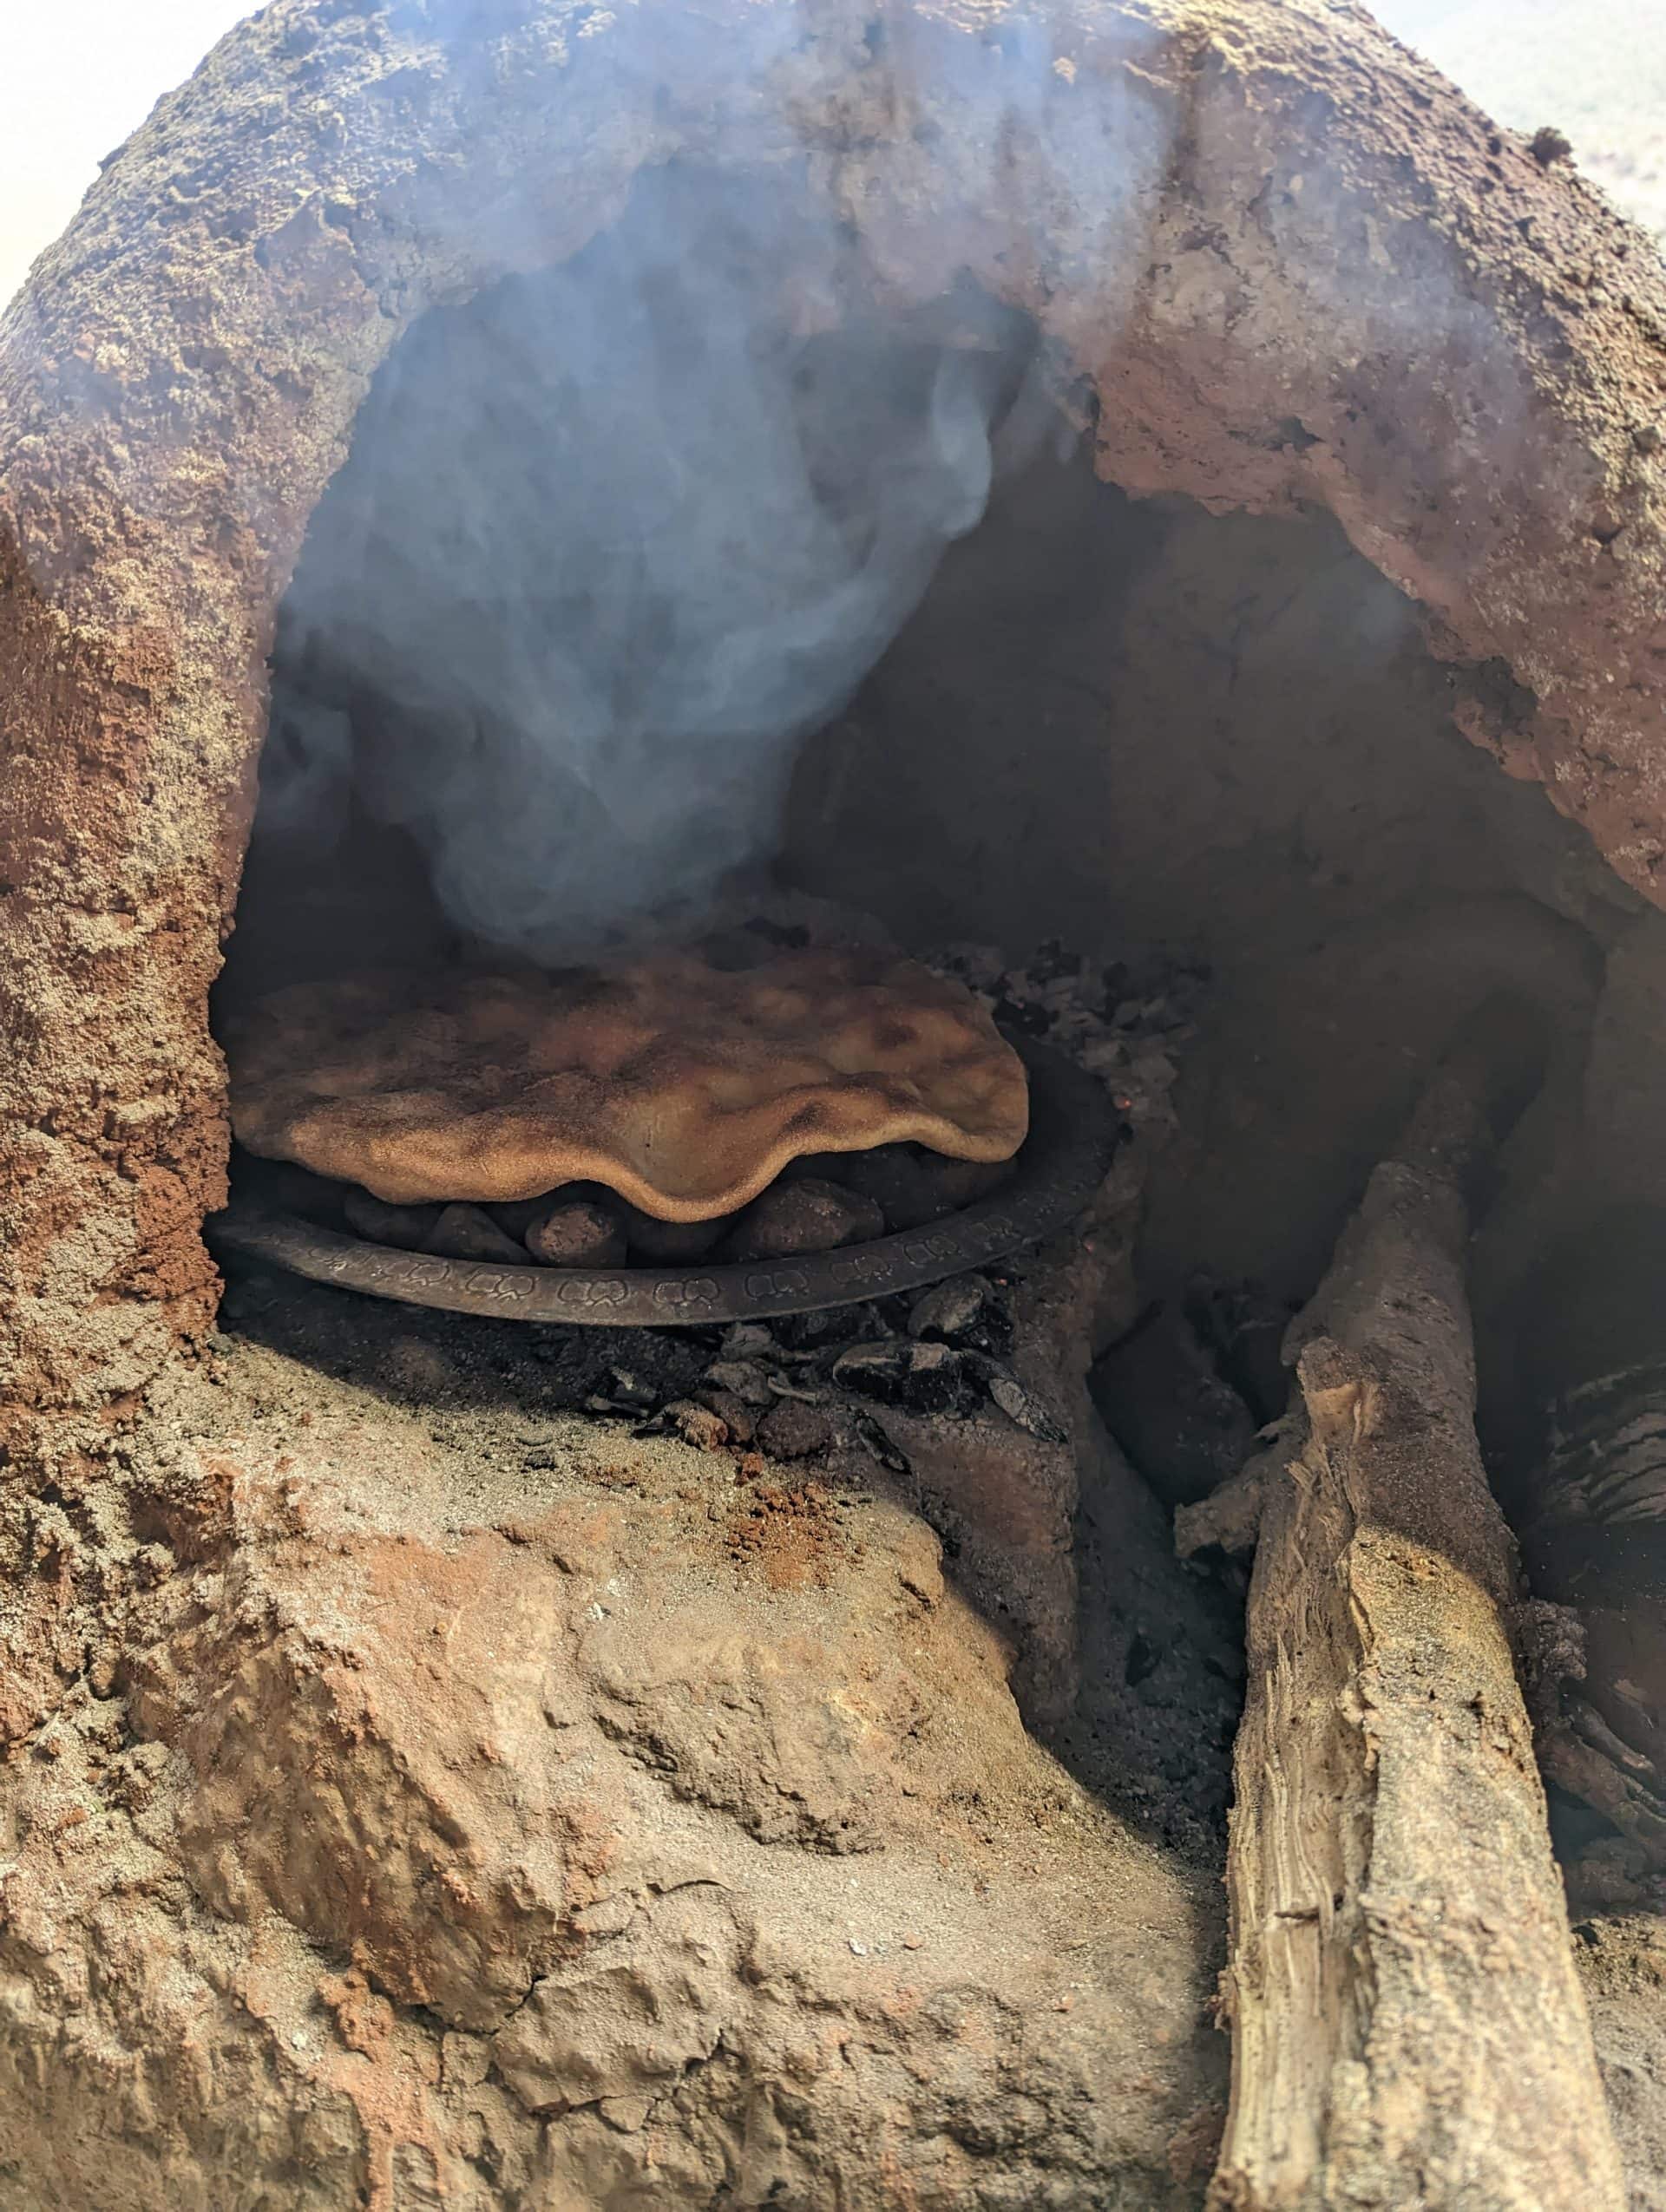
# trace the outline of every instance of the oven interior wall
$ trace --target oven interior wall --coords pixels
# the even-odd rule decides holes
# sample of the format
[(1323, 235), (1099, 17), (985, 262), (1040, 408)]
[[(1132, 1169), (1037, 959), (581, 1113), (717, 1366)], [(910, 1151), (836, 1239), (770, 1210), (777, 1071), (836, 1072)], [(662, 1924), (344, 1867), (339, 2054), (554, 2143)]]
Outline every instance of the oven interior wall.
[(619, 221), (562, 265), (502, 282), (416, 319), (372, 381), (346, 461), (318, 507), (280, 617), (239, 980), (306, 955), (258, 920), (282, 907), (285, 879), (337, 918), (309, 936), (384, 936), (370, 909), (382, 892), (430, 938), (409, 856), (418, 854), (452, 932), (548, 963), (586, 952), (706, 901), (718, 884), (771, 855), (797, 743), (847, 700), (921, 599), (945, 545), (977, 522), (994, 470), (1027, 427), (1050, 427), (1030, 320), (964, 281), (919, 309), (889, 304), (854, 242), (797, 171), (761, 180), (675, 167), (644, 173)]
[[(1448, 675), (1423, 646), (1412, 605), (1349, 547), (1330, 517), (1213, 516), (1184, 501), (1133, 501), (1094, 474), (1090, 444), (1056, 419), (1001, 449), (999, 432), (1034, 356), (1033, 337), (986, 301), (962, 299), (935, 328), (906, 333), (908, 361), (952, 328), (995, 364), (996, 479), (984, 520), (949, 546), (917, 605), (843, 710), (764, 765), (782, 786), (777, 824), (756, 854), (780, 883), (874, 912), (915, 947), (971, 939), (1020, 954), (1051, 938), (1138, 978), (1157, 948), (1210, 974), (1203, 1030), (1184, 1052), (1176, 1135), (1151, 1172), (1142, 1258), (1144, 1289), (1172, 1297), (1195, 1272), (1261, 1280), (1278, 1299), (1300, 1299), (1318, 1276), (1341, 1221), (1443, 1039), (1492, 987), (1522, 991), (1545, 1008), (1554, 1052), (1545, 1099), (1514, 1141), (1512, 1185), (1481, 1265), (1483, 1313), (1506, 1306), (1541, 1223), (1523, 1194), (1546, 1188), (1571, 1139), (1605, 946), (1636, 924), (1636, 902), (1535, 787), (1511, 782), (1453, 725)], [(469, 916), (436, 893), (431, 846), (387, 815), (413, 722), (381, 648), (363, 650), (355, 578), (366, 606), (388, 605), (393, 575), (423, 558), (424, 604), (442, 625), (483, 583), (463, 554), (482, 517), (514, 512), (528, 463), (523, 440), (476, 439), (462, 460), (438, 450), (416, 497), (386, 404), (372, 404), (314, 525), (280, 625), (264, 791), (220, 998), (362, 960), (436, 957), (471, 942)], [(442, 435), (482, 356), (490, 369), (506, 309), (491, 295), (449, 311), (444, 344), (416, 327), (390, 364), (426, 434)], [(807, 450), (836, 452), (849, 356), (794, 387)], [(888, 356), (887, 389), (926, 407), (931, 385)], [(510, 319), (539, 337), (551, 311), (535, 290)], [(578, 619), (526, 589), (516, 620)], [(566, 801), (546, 782), (527, 812), (558, 815)], [(489, 755), (491, 730), (477, 719), (456, 741)], [(323, 713), (331, 743), (295, 748)], [(698, 846), (709, 818), (690, 815), (685, 837)]]
[[(1535, 787), (1513, 783), (1454, 729), (1447, 675), (1422, 645), (1413, 611), (1322, 516), (1216, 516), (1183, 501), (1132, 501), (1094, 474), (1090, 440), (1065, 433), (1061, 422), (998, 481), (985, 520), (949, 547), (915, 611), (843, 709), (794, 740), (777, 828), (758, 853), (777, 884), (869, 911), (920, 950), (958, 939), (995, 944), (1019, 958), (1050, 938), (1114, 970), (1131, 997), (1177, 961), (1207, 972), (1197, 1032), (1180, 1050), (1174, 1129), (1147, 1164), (1138, 1296), (1170, 1305), (1195, 1273), (1257, 1279), (1286, 1302), (1309, 1291), (1368, 1169), (1396, 1132), (1421, 1074), (1466, 1012), (1501, 984), (1543, 1007), (1553, 1051), (1545, 1095), (1513, 1140), (1501, 1198), (1478, 1258), (1479, 1318), (1492, 1426), (1525, 1466), (1534, 1441), (1512, 1433), (1512, 1415), (1545, 1393), (1514, 1365), (1520, 1292), (1553, 1207), (1581, 1210), (1580, 1128), (1642, 1128), (1624, 1102), (1656, 1096), (1623, 1039), (1650, 1035), (1666, 919), (1646, 916)], [(439, 894), (423, 838), (378, 816), (357, 775), (384, 781), (409, 732), (406, 707), (318, 641), (298, 614), (375, 491), (377, 417), (369, 413), (340, 487), (320, 510), (274, 655), (272, 746), (281, 750), (291, 716), (327, 707), (345, 745), (315, 788), (267, 777), (221, 998), (365, 959), (442, 957), (471, 943), (469, 924)], [(1199, 1851), (1201, 1958), (1216, 1958), (1214, 1857), (1234, 1697), (1219, 1612), (1230, 1586), (1190, 1579), (1177, 1600), (1167, 1522), (1115, 1453), (1081, 1462), (1076, 1547), (1084, 1698), (1053, 1746), (1094, 1796), (1133, 1815), (1178, 1865)], [(228, 1326), (287, 1375), (280, 1418), (312, 1421), (312, 1391), (377, 1395), (371, 1438), (403, 1419), (437, 1449), (489, 1460), (515, 1530), (551, 1456), (521, 1454), (538, 1351), (520, 1331), (499, 1351), (374, 1304), (353, 1316), (257, 1280), (227, 1312)], [(519, 456), (503, 448), (475, 458), (472, 498), (508, 501)], [(411, 523), (443, 540), (452, 520), (436, 492)], [(1148, 1580), (1145, 1615), (1115, 1602), (1118, 1574)], [(1589, 1113), (1588, 1070), (1603, 1065), (1607, 1121)], [(1138, 1945), (1138, 1918), (1120, 1899), (1104, 1917)]]
[(1183, 1056), (1178, 1136), (1154, 1172), (1143, 1259), (1152, 1292), (1171, 1292), (1193, 1268), (1262, 1278), (1278, 1295), (1305, 1296), (1367, 1172), (1398, 1129), (1420, 1074), (1463, 1015), (1495, 985), (1522, 991), (1545, 1008), (1556, 1049), (1545, 1106), (1517, 1148), (1522, 1174), (1540, 1168), (1576, 1097), (1603, 942), (1636, 904), (1536, 788), (1512, 782), (1453, 726), (1447, 674), (1424, 648), (1410, 603), (1348, 546), (1331, 518), (1213, 517), (1185, 501), (1135, 503), (1095, 479), (1086, 448), (1046, 455), (999, 493), (982, 528), (950, 550), (923, 605), (845, 714), (804, 749), (790, 810), (784, 865), (805, 887), (873, 908), (915, 943), (968, 939), (1020, 949), (1055, 936), (1100, 959), (1134, 962), (1154, 946), (1204, 965), (1212, 978), (1203, 1033)]

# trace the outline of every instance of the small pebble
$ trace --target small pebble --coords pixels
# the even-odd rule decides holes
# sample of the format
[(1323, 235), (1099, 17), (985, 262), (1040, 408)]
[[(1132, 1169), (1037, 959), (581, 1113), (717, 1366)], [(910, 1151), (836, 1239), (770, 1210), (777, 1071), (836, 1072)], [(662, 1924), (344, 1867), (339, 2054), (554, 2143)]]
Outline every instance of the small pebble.
[(1069, 1442), (1067, 1430), (1055, 1415), (1007, 1369), (991, 1358), (974, 1357), (967, 1364), (973, 1375), (981, 1382), (992, 1402), (1015, 1425), (1041, 1441), (1060, 1444)]
[(459, 1202), (443, 1208), (423, 1247), (432, 1254), (465, 1260), (526, 1265), (526, 1252), (506, 1234), (481, 1207)]
[(496, 1224), (518, 1243), (523, 1241), (527, 1228), (556, 1206), (590, 1194), (589, 1187), (568, 1184), (522, 1201), (493, 1202), (486, 1209)]
[(665, 1410), (672, 1426), (685, 1443), (699, 1450), (713, 1452), (731, 1442), (731, 1429), (721, 1415), (711, 1408), (690, 1400), (673, 1401)]
[(626, 1235), (617, 1219), (601, 1205), (588, 1200), (567, 1201), (554, 1206), (524, 1230), (525, 1248), (542, 1265), (559, 1267), (600, 1268), (623, 1265), (626, 1258)]
[(733, 1393), (719, 1388), (702, 1388), (699, 1393), (700, 1403), (723, 1420), (732, 1442), (742, 1446), (751, 1443), (756, 1434), (757, 1417), (752, 1409)]
[(781, 1398), (758, 1423), (757, 1442), (771, 1456), (778, 1460), (797, 1459), (825, 1449), (832, 1438), (832, 1423), (823, 1410), (797, 1398)]
[(522, 1201), (492, 1203), (486, 1209), (501, 1227), (518, 1242), (523, 1241), (529, 1227), (559, 1208), (580, 1203), (596, 1206), (611, 1221), (619, 1221), (632, 1210), (608, 1185), (597, 1181), (582, 1180), (567, 1182)]
[(806, 1178), (772, 1185), (742, 1214), (731, 1240), (730, 1253), (738, 1260), (757, 1260), (816, 1253), (878, 1237), (885, 1232), (885, 1219), (877, 1203), (861, 1194), (818, 1179)]

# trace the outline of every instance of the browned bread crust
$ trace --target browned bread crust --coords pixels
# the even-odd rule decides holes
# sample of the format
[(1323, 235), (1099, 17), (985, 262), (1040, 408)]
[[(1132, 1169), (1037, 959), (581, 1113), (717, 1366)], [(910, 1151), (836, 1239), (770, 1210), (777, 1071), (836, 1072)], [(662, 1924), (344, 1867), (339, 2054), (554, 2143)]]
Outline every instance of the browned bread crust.
[(1012, 1157), (1027, 1131), (1027, 1083), (1020, 1060), (966, 989), (885, 952), (820, 949), (780, 954), (760, 968), (725, 972), (687, 951), (559, 973), (472, 969), (371, 972), (272, 992), (230, 1024), (227, 1037), (234, 1133), (249, 1150), (363, 1186), (389, 1202), (521, 1201), (574, 1180), (604, 1183), (646, 1213), (670, 1222), (707, 1220), (745, 1205), (797, 1156), (914, 1142), (954, 1158), (989, 1162)]

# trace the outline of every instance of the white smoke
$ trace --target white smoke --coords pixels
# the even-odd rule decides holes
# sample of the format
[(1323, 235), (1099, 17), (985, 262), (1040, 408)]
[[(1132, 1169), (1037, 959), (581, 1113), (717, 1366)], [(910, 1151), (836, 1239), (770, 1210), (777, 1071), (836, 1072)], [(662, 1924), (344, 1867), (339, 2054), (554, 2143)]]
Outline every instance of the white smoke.
[(793, 175), (735, 180), (673, 167), (643, 176), (620, 222), (567, 265), (423, 317), (386, 363), (361, 416), (351, 459), (321, 503), (285, 611), (265, 782), (266, 821), (338, 821), (350, 779), (369, 813), (409, 828), (427, 851), (441, 900), (469, 931), (547, 957), (597, 938), (652, 906), (698, 895), (738, 863), (772, 847), (796, 741), (838, 711), (919, 602), (947, 544), (977, 524), (991, 488), (991, 429), (1022, 389), (1033, 344), (1028, 326), (982, 298), (948, 299), (933, 324), (887, 319), (874, 310), (849, 245)]

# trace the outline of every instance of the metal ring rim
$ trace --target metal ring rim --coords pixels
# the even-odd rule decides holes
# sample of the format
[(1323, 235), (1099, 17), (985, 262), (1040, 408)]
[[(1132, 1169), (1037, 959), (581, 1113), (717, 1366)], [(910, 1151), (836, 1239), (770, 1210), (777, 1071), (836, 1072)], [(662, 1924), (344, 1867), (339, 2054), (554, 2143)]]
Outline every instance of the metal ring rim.
[(1065, 1227), (1089, 1203), (1108, 1171), (1121, 1134), (1110, 1100), (1098, 1080), (1053, 1048), (1013, 1037), (1031, 1076), (1031, 1126), (1013, 1180), (1000, 1192), (922, 1228), (801, 1258), (694, 1268), (586, 1270), (508, 1266), (432, 1257), (363, 1240), (273, 1208), (238, 1202), (205, 1225), (214, 1250), (269, 1263), (323, 1285), (428, 1308), (495, 1319), (590, 1326), (700, 1326), (790, 1316), (928, 1286), (954, 1274), (996, 1261)]

